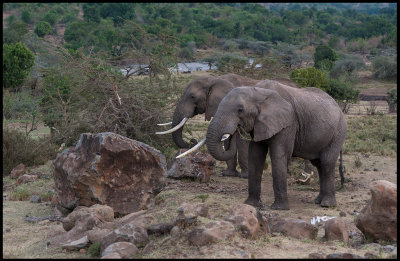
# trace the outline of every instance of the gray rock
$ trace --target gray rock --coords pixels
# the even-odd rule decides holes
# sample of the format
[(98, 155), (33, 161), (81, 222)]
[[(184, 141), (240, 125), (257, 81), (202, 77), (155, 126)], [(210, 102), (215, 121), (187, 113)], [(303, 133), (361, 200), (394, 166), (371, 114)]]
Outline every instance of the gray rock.
[(214, 243), (220, 240), (224, 240), (230, 237), (234, 234), (235, 230), (234, 226), (230, 222), (226, 221), (211, 221), (204, 226), (204, 228), (196, 228), (188, 233), (188, 241), (192, 244), (198, 246), (202, 246), (207, 244)]
[(182, 231), (178, 226), (175, 226), (171, 229), (170, 234), (172, 237), (179, 237), (177, 236), (181, 235)]
[(224, 219), (229, 221), (238, 226), (244, 236), (254, 238), (260, 231), (260, 227), (257, 210), (252, 206), (245, 204), (237, 204), (231, 208), (229, 215)]
[(330, 254), (326, 256), (326, 259), (364, 259), (366, 258), (350, 253), (333, 253), (335, 254)]
[(385, 245), (387, 246), (383, 246), (381, 247), (382, 251), (387, 252), (385, 253), (390, 253), (396, 251), (397, 251), (397, 247), (396, 247), (392, 245)]
[(110, 245), (103, 251), (101, 255), (102, 257), (111, 255), (115, 253), (117, 253), (120, 257), (121, 258), (132, 258), (132, 256), (136, 254), (139, 251), (137, 247), (133, 244), (129, 242), (117, 242)]
[(40, 203), (41, 201), (41, 200), (40, 196), (36, 195), (33, 195), (30, 200), (30, 203)]
[(25, 174), (26, 170), (26, 168), (24, 164), (21, 163), (16, 166), (16, 167), (12, 169), (10, 173), (10, 177), (14, 179), (18, 178), (23, 175)]
[(317, 227), (306, 222), (302, 220), (297, 219), (281, 218), (273, 218), (269, 220), (269, 225), (272, 233), (275, 232), (279, 232), (285, 235), (300, 239), (308, 238), (314, 240), (316, 239), (318, 231)]
[(148, 238), (147, 229), (142, 225), (144, 224), (138, 224), (134, 221), (132, 222), (124, 225), (116, 229), (102, 238), (101, 250), (105, 249), (110, 245), (116, 242), (129, 242), (135, 245), (139, 245), (144, 243)]
[(78, 250), (82, 248), (86, 247), (89, 241), (87, 236), (85, 236), (77, 240), (64, 244), (62, 244), (62, 248), (64, 249), (71, 250)]
[(339, 240), (344, 241), (347, 245), (349, 242), (349, 236), (347, 230), (347, 226), (344, 220), (343, 219), (338, 217), (339, 218), (334, 218), (326, 221), (325, 226), (325, 237), (328, 241), (333, 240)]

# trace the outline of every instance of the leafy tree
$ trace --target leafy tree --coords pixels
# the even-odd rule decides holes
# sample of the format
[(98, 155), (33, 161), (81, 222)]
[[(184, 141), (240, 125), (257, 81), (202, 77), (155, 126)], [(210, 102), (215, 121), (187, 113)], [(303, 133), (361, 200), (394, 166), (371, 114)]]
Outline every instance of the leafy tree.
[(359, 91), (352, 85), (348, 82), (345, 81), (340, 78), (336, 79), (328, 79), (328, 83), (329, 87), (328, 94), (332, 96), (338, 103), (344, 113), (347, 113), (349, 109), (349, 105), (352, 103), (357, 103), (359, 100)]
[(331, 47), (333, 49), (337, 49), (338, 47), (339, 42), (339, 38), (336, 36), (334, 36), (330, 38), (328, 43), (329, 47)]
[(319, 88), (325, 91), (329, 91), (329, 88), (328, 81), (326, 77), (323, 72), (323, 71), (317, 69), (313, 67), (308, 67), (310, 68), (301, 68), (293, 70), (290, 74), (290, 79), (297, 83), (298, 84), (302, 87), (314, 87)]
[(15, 44), (3, 44), (3, 88), (9, 88), (16, 89), (19, 85), (23, 83), (25, 78), (27, 77), (34, 63), (35, 58), (32, 52), (23, 44), (19, 42)]
[(44, 21), (41, 21), (36, 25), (35, 32), (39, 37), (42, 37), (48, 34), (52, 31), (52, 27), (48, 22)]
[(23, 21), (28, 24), (30, 24), (32, 21), (32, 14), (30, 10), (26, 9), (21, 12), (21, 17), (22, 21)]
[(330, 70), (333, 64), (338, 58), (338, 57), (337, 53), (328, 46), (326, 45), (318, 45), (315, 51), (314, 58), (314, 67), (318, 69), (325, 68), (329, 70)]
[(392, 88), (387, 94), (389, 95), (387, 100), (389, 107), (389, 111), (390, 113), (395, 112), (397, 112), (397, 88)]
[(16, 22), (12, 24), (7, 28), (3, 30), (3, 42), (6, 43), (11, 43), (22, 42), (25, 36), (28, 32), (28, 26), (26, 23), (22, 22)]
[(373, 75), (375, 78), (382, 79), (395, 79), (397, 76), (397, 62), (395, 58), (393, 58), (385, 56), (379, 56), (374, 59), (372, 63), (373, 71)]
[(59, 14), (54, 11), (50, 11), (46, 13), (43, 19), (43, 20), (47, 22), (51, 25), (54, 26), (57, 21), (59, 17)]
[(88, 3), (86, 3), (82, 5), (82, 8), (84, 13), (83, 17), (85, 21), (99, 23), (100, 21), (100, 9), (98, 4)]
[(334, 78), (337, 78), (341, 76), (348, 77), (355, 77), (356, 72), (360, 69), (366, 66), (364, 62), (360, 56), (351, 56), (341, 60), (337, 61), (333, 66), (330, 72), (330, 76)]

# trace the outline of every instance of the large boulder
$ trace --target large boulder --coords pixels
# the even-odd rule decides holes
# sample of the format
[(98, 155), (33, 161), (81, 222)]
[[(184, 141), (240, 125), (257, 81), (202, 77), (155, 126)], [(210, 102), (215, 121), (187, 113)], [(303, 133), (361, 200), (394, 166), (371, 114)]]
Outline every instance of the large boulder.
[(356, 226), (363, 232), (366, 237), (370, 237), (376, 240), (397, 241), (397, 185), (385, 180), (378, 180), (370, 183), (371, 199), (367, 206), (362, 210), (356, 221)]
[[(177, 179), (182, 178), (189, 178), (196, 179), (202, 182), (206, 182), (210, 181), (210, 177), (212, 173), (214, 173), (216, 162), (214, 158), (210, 154), (197, 151), (178, 159), (175, 158), (171, 164), (171, 166), (168, 171), (168, 177)], [(177, 154), (178, 155), (182, 153), (188, 149), (180, 149)]]
[(71, 210), (80, 205), (89, 206), (97, 203), (110, 206), (114, 209), (115, 213), (123, 215), (148, 208), (154, 203), (154, 196), (160, 192), (164, 184), (167, 173), (165, 156), (155, 149), (143, 143), (109, 132), (95, 134), (87, 133), (82, 133), (75, 147), (71, 147), (58, 154), (53, 162), (54, 168), (55, 190), (57, 202), (60, 206)]
[(339, 217), (326, 221), (325, 226), (325, 237), (328, 241), (333, 240), (339, 240), (344, 241), (347, 245), (349, 242), (349, 235), (347, 230), (347, 226), (345, 220)]

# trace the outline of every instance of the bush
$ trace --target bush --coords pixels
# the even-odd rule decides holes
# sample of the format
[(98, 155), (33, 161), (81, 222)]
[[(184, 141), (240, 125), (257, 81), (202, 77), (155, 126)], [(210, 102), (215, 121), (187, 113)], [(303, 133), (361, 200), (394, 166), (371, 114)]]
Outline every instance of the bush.
[(48, 34), (52, 31), (52, 27), (49, 23), (45, 21), (42, 21), (37, 24), (34, 32), (40, 37), (42, 37)]
[(293, 70), (290, 74), (290, 79), (297, 83), (298, 84), (302, 87), (314, 87), (319, 88), (325, 91), (329, 91), (329, 87), (328, 82), (323, 72), (313, 67), (308, 67), (310, 68), (301, 68)]
[(43, 19), (44, 21), (49, 23), (52, 26), (56, 23), (59, 17), (59, 15), (54, 11), (51, 11), (47, 12)]
[(395, 89), (391, 89), (387, 94), (389, 95), (387, 100), (389, 107), (389, 111), (390, 113), (395, 112), (397, 112), (397, 88), (393, 88)]
[(7, 90), (3, 90), (3, 115), (4, 119), (11, 119), (26, 120), (30, 121), (32, 118), (32, 116), (36, 116), (38, 112), (39, 102), (37, 98), (33, 96), (31, 90), (21, 90), (21, 92), (10, 92)]
[(22, 43), (19, 42), (15, 44), (3, 44), (3, 88), (15, 88), (22, 84), (29, 73), (34, 63), (35, 58), (32, 52)]
[(330, 72), (330, 76), (334, 78), (337, 78), (341, 76), (354, 77), (357, 71), (365, 67), (365, 64), (361, 57), (357, 56), (352, 56), (336, 62), (333, 66)]
[(329, 89), (328, 94), (332, 96), (338, 103), (344, 113), (347, 113), (349, 109), (349, 104), (358, 102), (359, 98), (359, 91), (352, 85), (348, 82), (340, 78), (337, 79), (329, 79), (328, 81)]
[(92, 257), (100, 257), (101, 243), (102, 242), (98, 242), (93, 244), (88, 248), (88, 254)]
[(373, 69), (373, 75), (375, 78), (382, 79), (395, 79), (397, 76), (397, 62), (395, 58), (385, 56), (381, 56), (375, 58), (372, 63)]
[(21, 17), (22, 21), (23, 21), (28, 24), (30, 24), (32, 21), (32, 15), (31, 11), (26, 9), (27, 10), (23, 10), (21, 14)]
[(19, 164), (22, 163), (26, 166), (42, 165), (50, 159), (54, 159), (57, 153), (58, 146), (50, 142), (46, 142), (48, 138), (41, 138), (36, 140), (31, 138), (20, 131), (16, 130), (12, 130), (7, 128), (3, 128), (3, 176), (9, 175), (12, 169)]
[(330, 70), (335, 60), (336, 61), (338, 57), (338, 56), (336, 52), (328, 46), (326, 45), (319, 45), (316, 49), (314, 55), (314, 67), (318, 69), (325, 69)]
[(5, 28), (3, 32), (4, 32), (3, 37), (3, 43), (12, 43), (23, 42), (25, 36), (28, 32), (28, 26), (26, 23), (22, 22), (14, 22), (14, 23), (8, 26), (8, 28)]

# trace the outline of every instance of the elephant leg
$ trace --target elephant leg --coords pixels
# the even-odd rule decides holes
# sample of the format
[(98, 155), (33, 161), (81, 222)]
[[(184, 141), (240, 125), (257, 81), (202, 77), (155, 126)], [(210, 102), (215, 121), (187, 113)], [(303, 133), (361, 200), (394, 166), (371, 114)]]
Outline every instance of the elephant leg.
[(270, 152), (272, 172), (273, 182), (274, 195), (275, 199), (273, 204), (271, 205), (271, 209), (282, 210), (288, 210), (289, 206), (287, 192), (287, 183), (288, 163), (291, 157), (289, 151), (285, 145), (277, 143), (270, 146)]
[[(238, 153), (236, 152), (234, 157), (233, 158), (226, 161), (227, 167), (221, 174), (224, 176), (232, 176), (236, 177), (240, 175), (238, 171), (236, 170), (237, 160), (237, 155)], [(228, 146), (228, 144), (229, 143), (225, 142), (225, 146)]]
[(248, 197), (244, 203), (257, 207), (264, 208), (264, 206), (261, 200), (261, 184), (262, 174), (266, 157), (268, 150), (268, 145), (251, 141), (249, 144), (248, 151), (249, 158), (248, 167), (248, 193), (249, 193)]
[(314, 203), (319, 204), (323, 207), (329, 207), (336, 206), (334, 179), (335, 161), (325, 161), (319, 160), (321, 161), (317, 162), (315, 166), (317, 167), (319, 175), (320, 181), (320, 191), (318, 196), (316, 198)]
[(243, 178), (248, 178), (248, 153), (249, 141), (239, 138), (237, 140), (238, 160), (241, 171), (240, 177)]
[(322, 172), (320, 159), (316, 159), (314, 160), (310, 160), (311, 164), (317, 168), (317, 170), (320, 182), (320, 191), (318, 195), (314, 200), (315, 204), (320, 204), (322, 200), (322, 198), (325, 192), (324, 192), (321, 180)]

